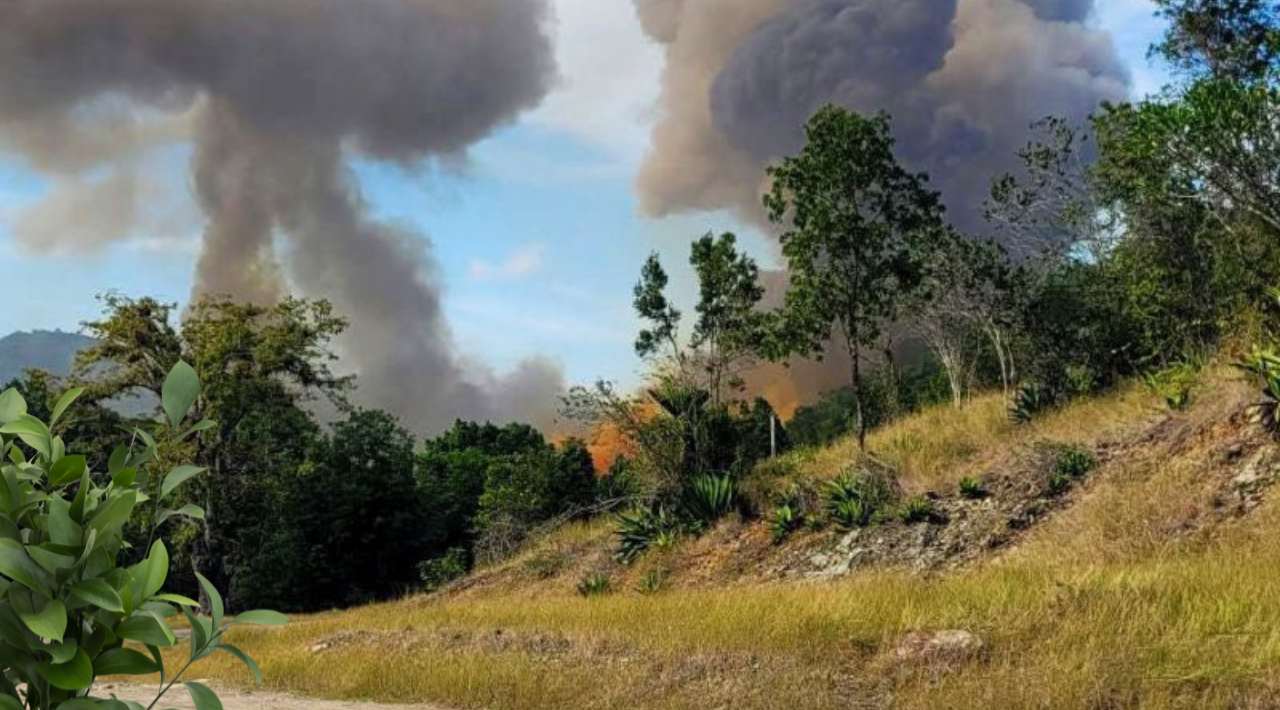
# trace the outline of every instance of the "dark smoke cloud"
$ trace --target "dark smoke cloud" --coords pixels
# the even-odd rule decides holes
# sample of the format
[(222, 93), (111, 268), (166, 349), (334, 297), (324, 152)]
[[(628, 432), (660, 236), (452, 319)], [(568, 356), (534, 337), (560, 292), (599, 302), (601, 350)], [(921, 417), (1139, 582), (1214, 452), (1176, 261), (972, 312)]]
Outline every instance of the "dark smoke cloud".
[[(912, 169), (929, 172), (934, 187), (942, 192), (952, 220), (966, 230), (982, 231), (981, 206), (994, 176), (1016, 168), (1016, 150), (1027, 142), (1030, 123), (1051, 114), (1081, 121), (1104, 100), (1125, 98), (1129, 79), (1108, 35), (1086, 26), (1094, 0), (632, 0), (649, 35), (666, 47), (666, 60), (660, 119), (653, 132), (651, 149), (637, 181), (642, 206), (651, 216), (730, 208), (752, 222), (764, 222), (760, 204), (766, 165), (803, 147), (803, 126), (816, 109), (831, 102), (865, 113), (891, 112), (900, 156)], [(753, 375), (753, 386), (786, 408), (848, 382), (847, 359), (836, 349), (822, 362), (798, 362), (789, 370), (767, 367)], [(780, 294), (786, 274), (771, 274), (774, 296)]]
[(1028, 125), (1050, 113), (1083, 120), (1102, 100), (1124, 98), (1129, 77), (1108, 36), (1082, 24), (1092, 10), (1092, 0), (763, 0), (747, 3), (755, 20), (747, 28), (716, 13), (715, 2), (675, 4), (636, 0), (640, 14), (665, 30), (651, 35), (668, 46), (662, 120), (654, 131), (653, 149), (638, 181), (643, 204), (651, 214), (732, 207), (757, 221), (764, 166), (802, 147), (804, 121), (823, 104), (834, 103), (863, 112), (889, 111), (894, 116), (900, 154), (912, 168), (928, 172), (948, 203), (953, 219), (967, 229), (980, 229), (980, 207), (991, 177), (1015, 167), (1015, 150), (1026, 142)]
[[(421, 234), (371, 219), (348, 164), (353, 154), (413, 167), (432, 159), (450, 159), (542, 99), (555, 79), (544, 0), (0, 0), (0, 145), (19, 152), (33, 168), (81, 186), (94, 171), (119, 169), (153, 146), (184, 136), (195, 141), (194, 192), (206, 221), (195, 292), (268, 302), (293, 288), (331, 299), (353, 322), (342, 348), (361, 378), (361, 399), (389, 409), (420, 429), (439, 429), (455, 417), (545, 420), (563, 383), (557, 368), (537, 360), (502, 378), (465, 362), (456, 354), (441, 307), (440, 281), (428, 242)], [(78, 230), (86, 243), (127, 236), (147, 208), (131, 172), (95, 183), (97, 202), (117, 200), (121, 206), (99, 230)], [(23, 241), (38, 241), (46, 228), (33, 220)]]

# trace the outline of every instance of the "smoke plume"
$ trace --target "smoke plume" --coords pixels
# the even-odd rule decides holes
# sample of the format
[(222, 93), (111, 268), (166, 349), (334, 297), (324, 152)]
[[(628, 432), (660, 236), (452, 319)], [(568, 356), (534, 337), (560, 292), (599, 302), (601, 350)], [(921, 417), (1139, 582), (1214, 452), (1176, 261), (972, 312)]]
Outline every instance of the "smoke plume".
[[(392, 411), (420, 430), (440, 429), (455, 417), (545, 421), (564, 382), (556, 366), (535, 360), (502, 377), (458, 356), (441, 308), (440, 280), (428, 240), (405, 227), (371, 219), (350, 165), (355, 156), (411, 167), (454, 157), (543, 98), (555, 77), (553, 55), (546, 31), (547, 0), (0, 0), (0, 147), (16, 151), (36, 170), (53, 177), (54, 192), (13, 226), (22, 244), (87, 247), (132, 234), (153, 212), (154, 191), (135, 168), (148, 149), (176, 141), (194, 141), (192, 187), (206, 224), (193, 295), (221, 294), (266, 303), (292, 290), (330, 299), (352, 324), (340, 348), (360, 378), (359, 400)], [(63, 218), (71, 208), (84, 226), (69, 230)]]
[(928, 172), (959, 227), (980, 230), (981, 205), (993, 176), (1015, 168), (1015, 151), (1027, 141), (1029, 124), (1050, 114), (1081, 121), (1104, 100), (1126, 97), (1129, 77), (1108, 36), (1085, 25), (1094, 0), (703, 0), (634, 0), (643, 24), (653, 38), (667, 46), (661, 119), (653, 133), (653, 147), (638, 181), (643, 206), (652, 216), (729, 207), (758, 222), (765, 165), (802, 147), (804, 122), (821, 106), (830, 102), (861, 112), (889, 111), (893, 116), (900, 157), (913, 169)]

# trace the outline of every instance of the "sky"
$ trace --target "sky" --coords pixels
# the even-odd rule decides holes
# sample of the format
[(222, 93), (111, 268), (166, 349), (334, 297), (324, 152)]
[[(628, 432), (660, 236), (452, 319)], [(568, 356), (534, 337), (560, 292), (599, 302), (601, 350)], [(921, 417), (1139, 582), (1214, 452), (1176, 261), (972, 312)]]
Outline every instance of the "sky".
[[(462, 162), (415, 171), (371, 162), (358, 163), (355, 170), (365, 197), (378, 217), (411, 225), (429, 238), (445, 284), (445, 309), (461, 353), (503, 372), (530, 356), (548, 357), (562, 365), (571, 383), (606, 378), (626, 384), (637, 381), (640, 366), (631, 349), (638, 325), (630, 309), (630, 292), (645, 256), (657, 250), (672, 273), (677, 300), (693, 296), (692, 278), (686, 265), (688, 242), (708, 231), (736, 231), (766, 268), (777, 264), (762, 235), (719, 212), (653, 220), (639, 216), (633, 184), (655, 119), (662, 51), (643, 35), (628, 1), (555, 0), (557, 20), (554, 33), (561, 74), (557, 88), (540, 106), (477, 145)], [(32, 253), (14, 241), (7, 225), (51, 186), (0, 150), (0, 272), (4, 305), (0, 309), (0, 332), (58, 328), (70, 331), (99, 312), (94, 296), (110, 291), (183, 303), (191, 289), (193, 265), (199, 246), (199, 219), (180, 219), (195, 214), (187, 174), (188, 150), (179, 145), (155, 157), (154, 171), (173, 187), (155, 198), (172, 201), (175, 220), (91, 254)], [(1167, 80), (1160, 67), (1149, 64), (1146, 50), (1162, 31), (1148, 0), (1100, 0), (1094, 23), (1110, 31), (1131, 71), (1136, 95), (1156, 91)], [(175, 231), (171, 224), (196, 225)], [(83, 218), (92, 227), (93, 213)]]

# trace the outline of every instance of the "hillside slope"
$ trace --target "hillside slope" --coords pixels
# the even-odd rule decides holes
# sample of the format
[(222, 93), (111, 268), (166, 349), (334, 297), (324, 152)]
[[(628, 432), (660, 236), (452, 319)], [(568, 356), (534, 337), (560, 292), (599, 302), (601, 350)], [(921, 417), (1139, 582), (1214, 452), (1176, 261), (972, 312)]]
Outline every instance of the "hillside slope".
[[(773, 546), (763, 522), (735, 520), (625, 567), (613, 562), (609, 521), (571, 525), (539, 541), (513, 560), (479, 572), (443, 593), (349, 611), (303, 617), (281, 631), (238, 632), (238, 641), (261, 659), (272, 689), (333, 697), (507, 708), (905, 707), (1273, 707), (1280, 704), (1280, 593), (1274, 570), (1280, 565), (1280, 503), (1269, 493), (1280, 463), (1280, 448), (1246, 421), (1253, 389), (1224, 370), (1211, 373), (1187, 412), (1168, 412), (1138, 387), (1079, 403), (1022, 428), (1008, 423), (998, 398), (979, 399), (962, 412), (933, 409), (877, 432), (871, 444), (880, 463), (896, 469), (905, 492), (932, 492), (938, 516), (914, 525), (897, 522), (846, 534), (828, 528), (804, 532)], [(831, 478), (854, 459), (847, 441), (825, 451), (795, 454), (756, 473), (757, 496), (786, 485)], [(1052, 455), (1066, 443), (1089, 450), (1101, 464), (1086, 477), (1054, 492)], [(583, 599), (575, 588), (587, 572), (608, 575), (612, 593)], [(197, 673), (243, 683), (243, 673), (230, 658), (206, 662)], [(980, 476), (991, 495), (981, 501), (962, 498), (955, 489), (963, 476)]]
[(57, 375), (65, 375), (70, 372), (76, 353), (94, 344), (93, 339), (82, 335), (57, 331), (34, 331), (30, 332), (16, 332), (0, 338), (0, 384), (19, 377), (28, 369), (45, 369)]

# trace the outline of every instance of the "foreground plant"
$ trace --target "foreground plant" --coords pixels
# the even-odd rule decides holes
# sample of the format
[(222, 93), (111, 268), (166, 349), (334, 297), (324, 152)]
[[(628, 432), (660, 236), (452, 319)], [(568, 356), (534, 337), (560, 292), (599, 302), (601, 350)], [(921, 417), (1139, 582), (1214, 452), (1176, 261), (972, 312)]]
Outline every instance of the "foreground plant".
[[(133, 566), (120, 566), (118, 557), (130, 546), (123, 535), (126, 524), (138, 517), (153, 537), (161, 524), (175, 516), (202, 520), (205, 512), (197, 506), (165, 507), (178, 488), (205, 470), (191, 465), (176, 466), (162, 477), (150, 475), (159, 462), (159, 445), (152, 435), (137, 427), (130, 432), (130, 443), (111, 452), (107, 472), (90, 472), (84, 456), (66, 453), (63, 440), (52, 432), (83, 390), (70, 390), (56, 404), (47, 424), (27, 413), (27, 404), (15, 389), (0, 393), (0, 452), (7, 458), (0, 474), (0, 710), (137, 710), (145, 707), (137, 703), (93, 696), (92, 687), (101, 676), (160, 675), (157, 696), (145, 709), (154, 708), (196, 661), (220, 650), (243, 661), (259, 682), (262, 676), (256, 664), (245, 652), (223, 640), (227, 628), (239, 624), (282, 624), (286, 617), (264, 609), (227, 617), (219, 592), (197, 573), (210, 614), (201, 616), (196, 600), (163, 591), (170, 564), (168, 550), (160, 539), (150, 543), (147, 557)], [(200, 392), (195, 370), (179, 361), (163, 383), (162, 406), (170, 430), (178, 433)], [(191, 626), (189, 657), (178, 671), (169, 673), (161, 650), (178, 645), (167, 619), (181, 613)], [(183, 683), (198, 710), (221, 709), (217, 695), (198, 682)], [(173, 437), (170, 443), (180, 443), (214, 426), (203, 420)]]

